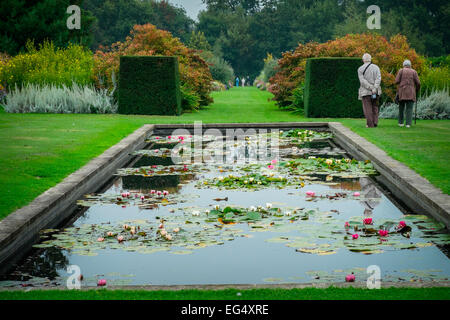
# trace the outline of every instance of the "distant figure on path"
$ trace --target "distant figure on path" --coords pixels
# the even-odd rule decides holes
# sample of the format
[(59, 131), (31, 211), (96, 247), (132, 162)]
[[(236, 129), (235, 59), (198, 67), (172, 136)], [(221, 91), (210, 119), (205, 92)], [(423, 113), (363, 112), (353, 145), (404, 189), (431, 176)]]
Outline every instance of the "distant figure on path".
[(242, 87), (245, 87), (245, 83), (246, 81), (245, 77), (243, 77), (241, 83), (242, 81)]
[(413, 105), (416, 100), (417, 93), (420, 89), (420, 81), (417, 73), (411, 66), (411, 61), (406, 59), (403, 63), (403, 68), (399, 70), (399, 71), (396, 77), (396, 84), (398, 84), (398, 94), (399, 108), (398, 125), (403, 127), (405, 118), (404, 115), (406, 108), (406, 127), (408, 128), (411, 126), (412, 122)]
[(236, 77), (235, 84), (236, 82), (236, 87), (239, 87), (239, 83), (240, 81), (239, 77)]
[(378, 116), (379, 112), (378, 105), (379, 96), (381, 95), (381, 73), (379, 67), (371, 62), (371, 54), (365, 53), (362, 58), (364, 63), (358, 70), (358, 75), (360, 83), (359, 94), (359, 100), (362, 100), (363, 110), (366, 120), (366, 127), (377, 127), (378, 123)]

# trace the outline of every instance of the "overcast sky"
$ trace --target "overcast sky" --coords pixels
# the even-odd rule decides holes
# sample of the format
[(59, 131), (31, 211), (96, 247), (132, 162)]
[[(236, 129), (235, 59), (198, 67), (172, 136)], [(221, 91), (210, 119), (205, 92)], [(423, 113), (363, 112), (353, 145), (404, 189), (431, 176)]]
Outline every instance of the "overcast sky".
[(192, 19), (197, 20), (197, 16), (200, 10), (206, 9), (206, 5), (203, 4), (202, 0), (169, 0), (170, 3), (178, 5), (184, 7), (187, 13), (187, 15), (191, 17)]

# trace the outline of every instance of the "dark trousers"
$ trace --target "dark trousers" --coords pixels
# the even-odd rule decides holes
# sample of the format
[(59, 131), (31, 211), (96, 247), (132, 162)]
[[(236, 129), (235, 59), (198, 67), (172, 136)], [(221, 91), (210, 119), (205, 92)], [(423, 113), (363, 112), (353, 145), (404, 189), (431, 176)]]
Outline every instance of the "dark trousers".
[(362, 99), (363, 110), (366, 120), (367, 126), (370, 127), (376, 127), (378, 124), (378, 116), (379, 112), (378, 103), (378, 97), (377, 95), (377, 99), (372, 99), (371, 96), (363, 96)]
[(404, 122), (405, 117), (404, 115), (406, 110), (406, 125), (407, 125), (411, 126), (412, 122), (413, 108), (414, 102), (412, 101), (400, 101), (399, 104), (399, 115), (398, 120), (399, 124), (403, 124)]

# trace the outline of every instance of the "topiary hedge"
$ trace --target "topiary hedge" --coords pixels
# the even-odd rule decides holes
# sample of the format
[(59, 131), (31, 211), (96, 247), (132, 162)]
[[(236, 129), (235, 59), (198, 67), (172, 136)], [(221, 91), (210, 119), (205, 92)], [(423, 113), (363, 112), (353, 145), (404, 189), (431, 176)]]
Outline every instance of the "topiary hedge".
[(360, 85), (357, 73), (358, 68), (363, 64), (360, 58), (333, 58), (314, 58), (308, 59), (306, 65), (305, 88), (304, 95), (305, 113), (307, 117), (350, 117), (352, 118), (363, 117), (363, 111), (361, 103), (358, 99), (358, 90)]
[(120, 59), (119, 80), (118, 97), (118, 112), (122, 114), (168, 115), (181, 115), (181, 101), (180, 86), (178, 62), (177, 57), (153, 56), (122, 56)]

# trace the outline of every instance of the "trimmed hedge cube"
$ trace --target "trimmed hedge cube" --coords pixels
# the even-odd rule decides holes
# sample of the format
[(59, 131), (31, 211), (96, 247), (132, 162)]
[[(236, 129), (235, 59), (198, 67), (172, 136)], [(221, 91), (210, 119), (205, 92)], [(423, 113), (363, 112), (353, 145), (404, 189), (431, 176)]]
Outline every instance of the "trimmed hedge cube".
[(120, 61), (119, 83), (118, 94), (118, 112), (122, 114), (163, 115), (180, 115), (182, 111), (178, 62), (177, 57), (155, 56), (121, 56)]
[(361, 102), (358, 98), (359, 82), (357, 71), (362, 64), (361, 58), (330, 58), (311, 58), (307, 60), (306, 69), (304, 99), (305, 113), (307, 117), (328, 117), (337, 118), (341, 117), (358, 118), (363, 117), (363, 111)]

